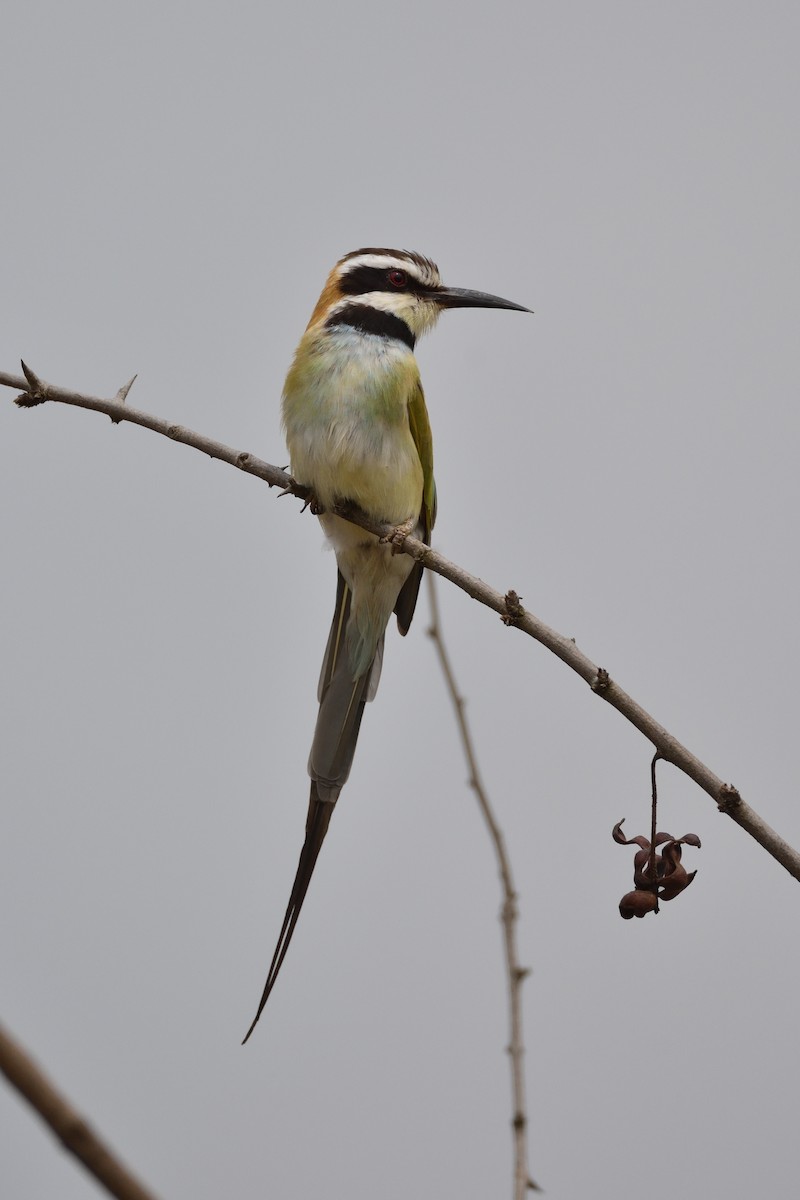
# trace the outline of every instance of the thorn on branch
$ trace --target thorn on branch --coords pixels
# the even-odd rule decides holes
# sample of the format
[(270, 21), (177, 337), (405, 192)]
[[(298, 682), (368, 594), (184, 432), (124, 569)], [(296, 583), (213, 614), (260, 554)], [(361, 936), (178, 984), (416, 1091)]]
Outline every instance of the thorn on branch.
[(131, 389), (137, 377), (136, 373), (132, 378), (118, 390), (115, 399), (118, 403), (124, 404)]
[(43, 387), (42, 381), (38, 377), (26, 364), (24, 360), (20, 360), (23, 372), (33, 392), (41, 391)]
[(738, 790), (735, 786), (727, 784), (723, 784), (717, 801), (718, 809), (721, 813), (728, 815), (736, 809), (743, 800)]
[[(136, 373), (128, 382), (120, 387), (113, 400), (121, 405), (126, 402), (127, 396), (137, 377)], [(109, 415), (113, 424), (118, 425), (120, 422), (120, 418)]]
[(47, 385), (28, 367), (24, 361), (20, 360), (23, 373), (29, 385), (29, 390), (15, 397), (15, 404), (20, 407), (27, 408), (36, 406), (44, 402), (49, 398)]
[(521, 603), (521, 598), (512, 588), (504, 595), (505, 611), (501, 616), (501, 621), (507, 626), (513, 626), (517, 625), (526, 612)]

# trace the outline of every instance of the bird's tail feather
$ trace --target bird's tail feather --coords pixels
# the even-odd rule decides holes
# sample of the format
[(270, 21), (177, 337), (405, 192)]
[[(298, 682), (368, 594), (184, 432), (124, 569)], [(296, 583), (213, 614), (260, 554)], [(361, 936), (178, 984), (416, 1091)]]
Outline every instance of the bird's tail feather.
[(325, 838), (334, 806), (333, 802), (320, 800), (317, 792), (316, 783), (312, 781), (306, 828), (306, 835), (290, 897), (262, 996), (254, 1019), (243, 1040), (243, 1045), (248, 1041), (259, 1019), (274, 986), (292, 938), (322, 844)]
[(336, 801), (350, 771), (365, 703), (374, 696), (382, 660), (383, 636), (379, 639), (372, 663), (354, 680), (346, 644), (346, 632), (350, 614), (351, 592), (340, 572), (338, 581), (336, 606), (323, 662), (318, 691), (320, 706), (309, 762), (309, 772), (312, 780), (305, 839), (289, 901), (258, 1009), (243, 1043), (249, 1039), (268, 1000), (289, 947)]
[[(351, 609), (352, 592), (339, 570), (337, 582), (337, 592), (335, 609), (318, 683), (317, 698), (321, 702), (339, 663), (347, 654), (347, 642), (346, 635)], [(364, 701), (372, 701), (376, 693), (381, 673), (383, 658), (383, 638), (380, 638), (371, 665), (367, 673), (369, 682)]]
[[(422, 565), (417, 562), (413, 567), (405, 583), (399, 593), (394, 609), (397, 618), (398, 628), (401, 635), (405, 636), (409, 629), (414, 613), (420, 588), (423, 571)], [(426, 542), (431, 541), (428, 535)]]
[(337, 571), (337, 590), (334, 614), (323, 659), (317, 691), (317, 700), (321, 702), (335, 670), (338, 659), (345, 651), (345, 634), (350, 612), (351, 597), (352, 593), (340, 571)]
[(373, 698), (376, 691), (383, 659), (383, 634), (378, 640), (372, 660), (363, 673), (354, 679), (347, 644), (347, 631), (351, 613), (351, 590), (339, 572), (336, 606), (323, 662), (318, 691), (320, 706), (308, 764), (309, 775), (318, 783), (320, 798), (335, 802), (350, 772), (365, 704)]

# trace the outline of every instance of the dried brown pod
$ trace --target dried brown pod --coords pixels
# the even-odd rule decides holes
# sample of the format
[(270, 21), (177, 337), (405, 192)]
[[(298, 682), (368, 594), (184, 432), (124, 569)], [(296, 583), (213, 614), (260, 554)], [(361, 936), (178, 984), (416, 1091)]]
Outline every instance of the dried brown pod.
[(657, 903), (657, 898), (655, 893), (651, 891), (643, 891), (638, 889), (626, 894), (619, 903), (619, 910), (623, 919), (640, 918), (644, 917), (647, 913), (655, 910)]
[(622, 832), (623, 819), (613, 827), (612, 837), (618, 844), (639, 846), (634, 858), (634, 877), (635, 891), (627, 893), (620, 903), (620, 912), (623, 918), (642, 917), (649, 912), (659, 912), (659, 902), (672, 900), (689, 886), (697, 872), (687, 872), (681, 861), (683, 844), (699, 848), (701, 844), (698, 836), (690, 833), (676, 839), (666, 832), (657, 833), (653, 842), (641, 835), (627, 839)]

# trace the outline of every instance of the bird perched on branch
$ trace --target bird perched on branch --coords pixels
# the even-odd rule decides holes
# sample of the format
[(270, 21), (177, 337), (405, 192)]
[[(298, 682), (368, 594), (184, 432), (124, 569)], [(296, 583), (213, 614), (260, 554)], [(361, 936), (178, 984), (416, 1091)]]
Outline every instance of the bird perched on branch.
[[(418, 253), (366, 247), (343, 256), (330, 273), (289, 370), (283, 393), (283, 421), (294, 479), (309, 489), (313, 507), (336, 554), (338, 573), (336, 606), (323, 661), (318, 690), (319, 711), (308, 764), (311, 786), (305, 838), (291, 894), (258, 1009), (244, 1042), (250, 1037), (275, 983), (286, 954), (337, 799), (349, 775), (365, 704), (376, 694), (381, 671), (385, 630), (393, 612), (403, 635), (409, 630), (417, 599), (423, 568), (409, 556), (395, 552), (411, 532), (429, 544), (436, 513), (431, 431), (414, 350), (416, 340), (434, 326), (443, 309), (466, 307), (529, 310), (491, 294), (443, 286), (436, 264)], [(330, 511), (343, 503), (353, 504), (374, 520), (394, 526), (393, 538), (382, 540)]]

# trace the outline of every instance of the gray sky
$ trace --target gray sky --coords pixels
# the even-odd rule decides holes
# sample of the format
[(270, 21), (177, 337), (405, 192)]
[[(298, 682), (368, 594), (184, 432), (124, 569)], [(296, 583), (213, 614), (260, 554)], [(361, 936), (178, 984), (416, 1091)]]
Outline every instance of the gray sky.
[[(571, 637), (796, 845), (800, 840), (797, 794), (798, 556), (798, 10), (796, 3), (618, 3), (198, 4), (12, 3), (4, 8), (1, 369), (15, 371), (21, 355), (47, 380), (108, 396), (137, 371), (131, 402), (283, 465), (278, 403), (284, 372), (330, 266), (362, 244), (411, 247), (435, 258), (447, 283), (499, 292), (536, 313), (450, 313), (418, 351), (435, 439), (440, 549)], [(510, 1111), (497, 878), (426, 631), (425, 605), (406, 641), (390, 636), (383, 677), (279, 984), (250, 1045), (239, 1047), (260, 994), (302, 842), (316, 682), (335, 592), (335, 565), (312, 518), (239, 473), (147, 432), (56, 406), (23, 412), (0, 404), (2, 836), (2, 1018), (152, 1187), (166, 1197), (496, 1197), (510, 1194)], [(652, 1196), (793, 1197), (797, 1178), (798, 885), (676, 771), (662, 771), (662, 829), (700, 834), (696, 883), (656, 918), (622, 923), (616, 905), (631, 885), (632, 855), (610, 840), (620, 816), (631, 834), (648, 829), (650, 747), (553, 657), (447, 586), (440, 591), (447, 636), (478, 739), (480, 761), (510, 844), (521, 902), (532, 1167), (551, 1200), (634, 1200), (649, 1183)], [(0, 1089), (2, 1194), (16, 1200), (83, 1199), (96, 1189), (8, 1090)]]

